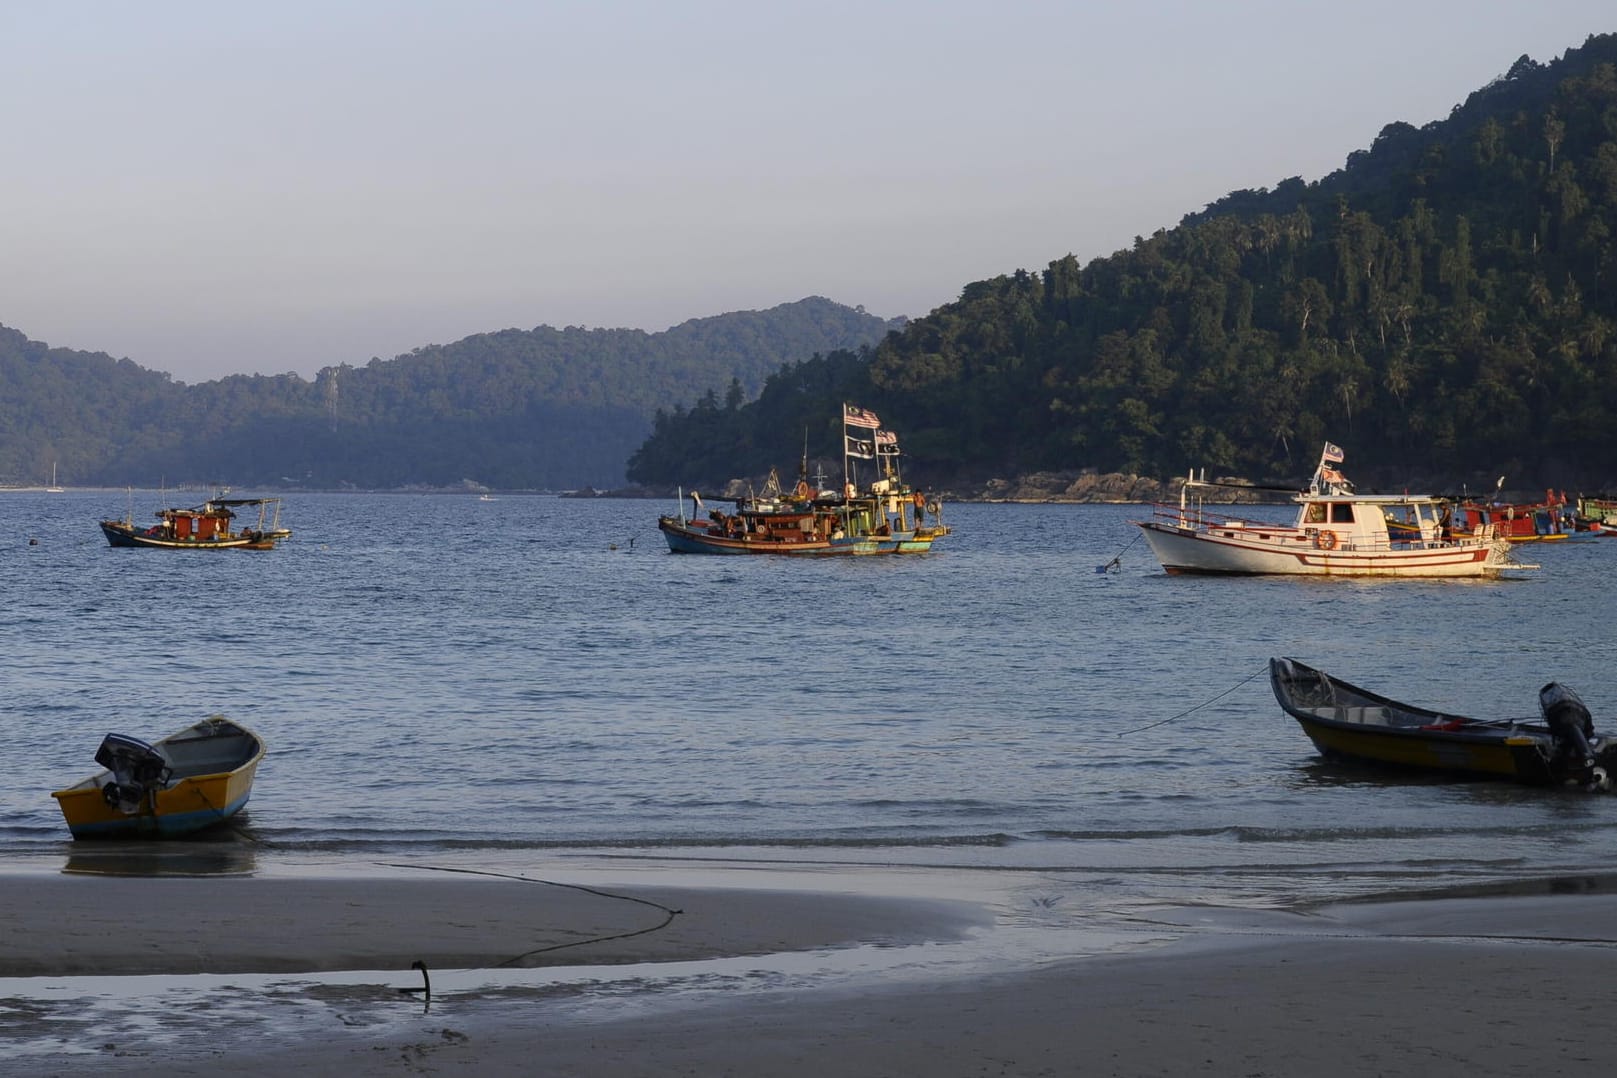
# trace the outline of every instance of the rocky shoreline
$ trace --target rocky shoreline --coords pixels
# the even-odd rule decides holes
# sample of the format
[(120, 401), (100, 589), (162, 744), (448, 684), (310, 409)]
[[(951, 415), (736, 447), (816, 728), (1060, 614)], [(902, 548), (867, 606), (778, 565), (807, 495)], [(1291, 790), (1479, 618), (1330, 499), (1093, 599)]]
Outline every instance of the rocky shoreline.
[[(1029, 473), (1014, 479), (994, 478), (977, 485), (947, 484), (935, 492), (946, 502), (995, 503), (1141, 504), (1176, 501), (1186, 480), (1181, 477), (1166, 481), (1127, 473), (1101, 473), (1094, 469)], [(1217, 499), (1224, 503), (1262, 503), (1287, 501), (1287, 494), (1256, 487), (1246, 480), (1220, 477), (1228, 496)], [(565, 493), (564, 497), (588, 498), (599, 497), (660, 499), (669, 497), (669, 491), (632, 487), (603, 490), (588, 488)], [(762, 488), (762, 480), (732, 479), (725, 483), (701, 488), (705, 496), (722, 501), (741, 497)]]
[[(1013, 478), (993, 478), (979, 482), (956, 482), (923, 489), (947, 502), (1033, 504), (1129, 504), (1176, 503), (1186, 482), (1184, 476), (1165, 480), (1129, 473), (1107, 473), (1086, 469), (1035, 472)], [(1261, 485), (1243, 477), (1209, 476), (1223, 488), (1219, 494), (1204, 500), (1221, 504), (1288, 504), (1295, 490)], [(1464, 483), (1429, 481), (1358, 484), (1360, 493), (1400, 490), (1453, 498), (1472, 493)], [(762, 489), (763, 478), (738, 478), (698, 488), (705, 496), (722, 501), (732, 500)], [(590, 488), (565, 493), (563, 497), (667, 499), (675, 497), (674, 491), (637, 487), (602, 490)], [(1528, 503), (1543, 499), (1543, 490), (1492, 490), (1479, 483), (1474, 495), (1483, 500)]]

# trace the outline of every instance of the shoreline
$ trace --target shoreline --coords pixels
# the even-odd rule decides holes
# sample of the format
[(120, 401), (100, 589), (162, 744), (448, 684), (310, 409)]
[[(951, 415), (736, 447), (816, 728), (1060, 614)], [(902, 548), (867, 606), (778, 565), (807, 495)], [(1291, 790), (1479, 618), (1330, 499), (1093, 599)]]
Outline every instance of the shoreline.
[[(10, 1074), (60, 1074), (217, 1073), (437, 1073), (611, 1075), (1034, 1075), (1424, 1075), (1462, 1067), (1477, 1075), (1606, 1073), (1601, 1014), (1617, 944), (1617, 896), (1606, 881), (1532, 881), (1491, 894), (1400, 896), (1287, 911), (1214, 907), (1137, 910), (1122, 936), (1023, 924), (1021, 915), (982, 897), (926, 897), (925, 881), (909, 879), (881, 894), (851, 876), (778, 866), (712, 887), (692, 886), (688, 873), (637, 872), (633, 881), (568, 866), (569, 882), (367, 868), (348, 875), (137, 878), (36, 872), (0, 873), (0, 1062)], [(411, 994), (412, 961), (426, 961), (434, 995)]]
[(99, 976), (300, 973), (406, 969), (419, 960), (433, 969), (467, 970), (692, 961), (853, 946), (871, 940), (894, 946), (959, 938), (989, 917), (967, 902), (781, 890), (577, 883), (497, 872), (369, 868), (362, 873), (286, 876), (260, 875), (221, 877), (0, 874), (0, 979)]

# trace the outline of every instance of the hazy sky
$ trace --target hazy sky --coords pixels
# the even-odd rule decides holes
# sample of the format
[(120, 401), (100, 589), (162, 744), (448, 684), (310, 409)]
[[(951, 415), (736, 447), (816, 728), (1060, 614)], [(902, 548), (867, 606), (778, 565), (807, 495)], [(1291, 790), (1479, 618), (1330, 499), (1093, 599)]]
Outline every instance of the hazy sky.
[(1543, 63), (1617, 26), (1613, 0), (1067, 0), (594, 1), (214, 0), (0, 0), (0, 322), (56, 346), (108, 352), (191, 383), (238, 372), (303, 374), (506, 327), (585, 325), (660, 330), (688, 319), (822, 295), (885, 317), (923, 314), (956, 298), (964, 284), (1074, 254), (1083, 262), (1118, 250), (1235, 189), (1322, 177), (1391, 122), (1430, 123), (1526, 54)]

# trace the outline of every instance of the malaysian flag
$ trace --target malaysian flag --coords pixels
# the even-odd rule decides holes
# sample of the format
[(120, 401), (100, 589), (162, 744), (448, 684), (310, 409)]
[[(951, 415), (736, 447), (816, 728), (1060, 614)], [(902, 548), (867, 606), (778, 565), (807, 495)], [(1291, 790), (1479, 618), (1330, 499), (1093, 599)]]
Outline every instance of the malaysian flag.
[(844, 425), (877, 430), (880, 426), (880, 420), (874, 412), (848, 404), (844, 404)]
[(1322, 458), (1322, 462), (1327, 463), (1343, 463), (1345, 458), (1343, 450), (1333, 443), (1325, 442)]
[(877, 430), (874, 440), (877, 447), (890, 447), (896, 450), (898, 441), (896, 433), (885, 430)]
[(876, 448), (873, 442), (845, 436), (845, 456), (862, 459), (875, 459)]

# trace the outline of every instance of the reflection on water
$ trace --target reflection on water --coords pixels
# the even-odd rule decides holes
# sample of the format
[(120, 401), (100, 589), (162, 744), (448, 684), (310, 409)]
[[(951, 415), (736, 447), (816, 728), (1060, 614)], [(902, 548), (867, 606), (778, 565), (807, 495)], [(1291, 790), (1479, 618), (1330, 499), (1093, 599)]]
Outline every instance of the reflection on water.
[(259, 850), (256, 844), (232, 832), (227, 831), (216, 836), (140, 841), (100, 841), (80, 840), (73, 843), (61, 871), (67, 874), (128, 877), (235, 876), (251, 875), (257, 870)]

